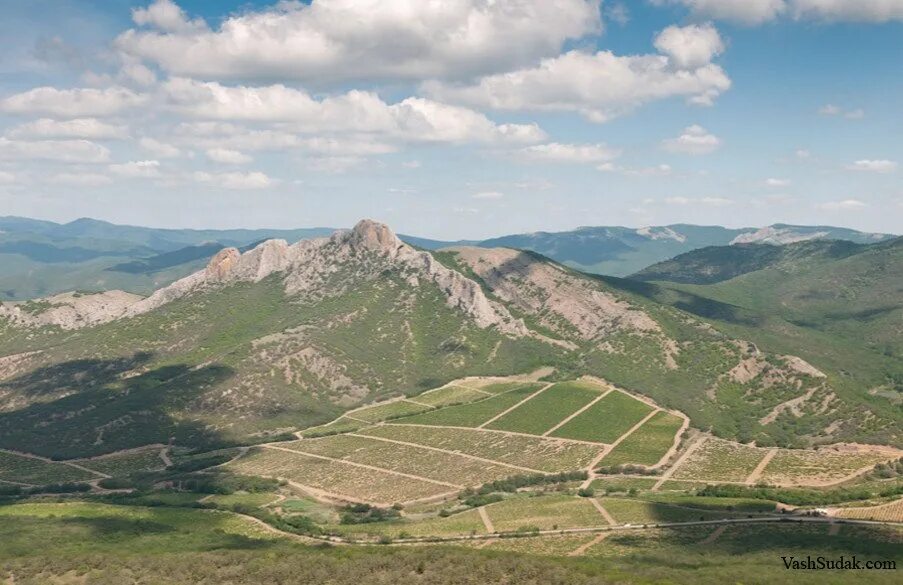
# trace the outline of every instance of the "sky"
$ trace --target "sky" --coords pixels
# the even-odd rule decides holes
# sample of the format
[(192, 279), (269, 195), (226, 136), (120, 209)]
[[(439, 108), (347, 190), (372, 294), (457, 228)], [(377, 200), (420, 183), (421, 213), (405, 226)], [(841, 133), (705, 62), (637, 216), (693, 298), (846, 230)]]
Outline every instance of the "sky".
[(364, 216), (387, 222), (399, 232), (442, 239), (474, 239), (521, 232), (566, 230), (588, 225), (644, 226), (683, 223), (748, 227), (780, 223), (837, 225), (878, 232), (903, 233), (903, 0), (329, 0), (258, 2), (231, 0), (0, 0), (0, 213), (63, 221), (86, 217), (139, 225), (198, 228), (350, 226)]

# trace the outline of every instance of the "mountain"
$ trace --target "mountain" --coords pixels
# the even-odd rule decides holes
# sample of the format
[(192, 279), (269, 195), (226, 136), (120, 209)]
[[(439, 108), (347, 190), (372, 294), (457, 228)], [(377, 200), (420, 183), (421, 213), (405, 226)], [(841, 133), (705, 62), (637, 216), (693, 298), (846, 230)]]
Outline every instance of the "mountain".
[(352, 230), (294, 244), (270, 239), (243, 253), (232, 247), (219, 250), (203, 269), (141, 298), (124, 292), (78, 293), (0, 305), (0, 448), (27, 445), (34, 452), (57, 457), (93, 455), (135, 446), (172, 441), (195, 448), (262, 442), (331, 419), (350, 408), (392, 396), (414, 395), (462, 376), (518, 374), (551, 367), (560, 380), (594, 374), (689, 414), (694, 425), (722, 436), (765, 444), (797, 445), (847, 440), (896, 444), (901, 442), (900, 423), (885, 399), (836, 382), (841, 373), (771, 346), (728, 335), (691, 311), (652, 299), (644, 283), (582, 274), (535, 253), (503, 248), (456, 247), (428, 253), (404, 243), (386, 226), (365, 219)]
[[(718, 226), (701, 226), (676, 224), (635, 229), (623, 227), (584, 227), (571, 231), (551, 233), (545, 232), (504, 236), (476, 242), (461, 242), (456, 245), (475, 245), (488, 248), (503, 247), (535, 251), (566, 265), (585, 272), (618, 276), (625, 276), (648, 266), (703, 247), (737, 244), (764, 243), (779, 245), (807, 240), (835, 239), (861, 243), (873, 243), (890, 239), (891, 235), (866, 233), (848, 229), (823, 226), (799, 226), (779, 224), (763, 228), (730, 229)], [(428, 249), (439, 249), (456, 243), (417, 239), (416, 245)]]
[(74, 290), (102, 290), (123, 289), (133, 293), (147, 294), (203, 267), (210, 255), (227, 246), (243, 247), (270, 238), (286, 238), (292, 240), (328, 235), (333, 230), (322, 228), (291, 230), (187, 230), (150, 228), (118, 225), (86, 218), (64, 224), (18, 217), (0, 217), (0, 299), (26, 299)]
[(815, 363), (825, 364), (842, 375), (838, 379), (841, 384), (866, 390), (868, 394), (884, 398), (899, 406), (903, 398), (903, 237), (875, 244), (859, 244), (835, 241), (808, 241), (782, 246), (742, 245), (701, 249), (650, 267), (635, 274), (633, 278), (657, 283), (644, 285), (647, 297), (676, 306), (680, 306), (718, 321), (733, 334), (798, 354)]

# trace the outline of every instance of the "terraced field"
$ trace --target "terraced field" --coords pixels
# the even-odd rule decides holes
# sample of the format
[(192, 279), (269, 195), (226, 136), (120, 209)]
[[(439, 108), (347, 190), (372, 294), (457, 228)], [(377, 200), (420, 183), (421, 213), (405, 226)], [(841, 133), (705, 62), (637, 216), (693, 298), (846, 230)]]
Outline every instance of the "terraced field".
[(392, 402), (376, 405), (351, 412), (346, 415), (355, 419), (373, 423), (398, 418), (431, 410), (431, 407), (414, 403), (404, 400), (397, 400)]
[(833, 515), (842, 518), (892, 522), (903, 522), (903, 497), (893, 502), (878, 506), (841, 508), (834, 511)]
[(306, 453), (325, 456), (373, 466), (383, 469), (414, 475), (434, 480), (469, 487), (474, 487), (518, 473), (518, 470), (459, 455), (355, 435), (337, 435), (323, 438), (281, 443), (280, 447)]
[(97, 479), (101, 476), (62, 463), (48, 462), (3, 451), (0, 451), (0, 480), (8, 482), (35, 485), (58, 483), (87, 481)]
[(473, 429), (453, 429), (440, 427), (414, 426), (403, 424), (388, 424), (362, 430), (357, 434), (391, 439), (453, 451), (496, 461), (523, 468), (522, 472), (544, 472), (553, 473), (583, 469), (591, 463), (601, 449), (594, 445), (561, 441), (544, 438)]
[(549, 495), (534, 497), (520, 497), (508, 499), (486, 506), (486, 511), (497, 531), (514, 531), (535, 528), (542, 530), (549, 530), (606, 526), (605, 520), (589, 499), (565, 495)]
[(456, 488), (422, 479), (418, 479), (335, 461), (316, 458), (285, 450), (258, 448), (251, 451), (246, 455), (228, 464), (223, 468), (243, 474), (267, 477), (282, 478), (332, 494), (339, 498), (354, 501), (364, 501), (383, 505), (387, 505), (435, 496), (455, 490)]
[(878, 451), (840, 451), (823, 448), (816, 450), (778, 450), (763, 471), (761, 479), (766, 482), (787, 485), (817, 486), (837, 482), (852, 474), (871, 467), (880, 462), (895, 458), (896, 454)]
[(594, 385), (578, 382), (557, 383), (542, 391), (526, 402), (486, 426), (485, 428), (540, 435), (552, 429), (563, 420), (591, 402), (600, 395), (601, 389)]
[(770, 450), (740, 444), (716, 438), (710, 438), (693, 453), (675, 472), (672, 477), (676, 479), (682, 479), (713, 482), (721, 481), (730, 482), (744, 482), (756, 468)]
[(161, 447), (154, 447), (149, 449), (119, 453), (91, 459), (77, 461), (81, 466), (112, 476), (128, 475), (135, 472), (164, 469), (165, 465), (160, 455)]
[(486, 422), (495, 416), (514, 406), (544, 386), (543, 384), (521, 384), (510, 386), (493, 396), (468, 404), (449, 407), (415, 416), (406, 417), (398, 421), (407, 424), (471, 427), (475, 428)]
[(605, 443), (611, 443), (615, 441), (652, 411), (652, 407), (620, 391), (612, 391), (606, 396), (553, 432), (550, 436)]
[(673, 446), (675, 438), (683, 423), (683, 419), (665, 411), (659, 411), (619, 444), (600, 461), (602, 465), (611, 466), (625, 464), (638, 464), (648, 466), (655, 466)]

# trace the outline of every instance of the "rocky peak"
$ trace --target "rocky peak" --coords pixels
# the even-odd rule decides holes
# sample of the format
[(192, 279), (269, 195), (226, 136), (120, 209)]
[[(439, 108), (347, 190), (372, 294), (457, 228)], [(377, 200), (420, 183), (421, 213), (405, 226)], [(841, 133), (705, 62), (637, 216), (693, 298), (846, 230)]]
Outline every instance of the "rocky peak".
[(224, 280), (231, 272), (240, 259), (240, 253), (238, 249), (233, 247), (229, 247), (221, 250), (210, 260), (205, 270), (207, 278), (214, 280)]
[(404, 244), (387, 225), (369, 219), (365, 219), (358, 222), (347, 235), (347, 243), (356, 249), (385, 253), (392, 255)]

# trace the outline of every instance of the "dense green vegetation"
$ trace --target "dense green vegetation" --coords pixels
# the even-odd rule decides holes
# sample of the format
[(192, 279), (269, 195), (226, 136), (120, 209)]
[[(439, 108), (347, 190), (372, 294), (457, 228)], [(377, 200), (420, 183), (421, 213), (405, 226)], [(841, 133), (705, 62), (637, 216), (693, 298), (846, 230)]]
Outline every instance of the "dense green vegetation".
[(486, 428), (541, 435), (570, 415), (591, 402), (595, 398), (599, 396), (599, 390), (589, 388), (579, 384), (566, 382), (555, 384), (515, 409), (490, 424)]

